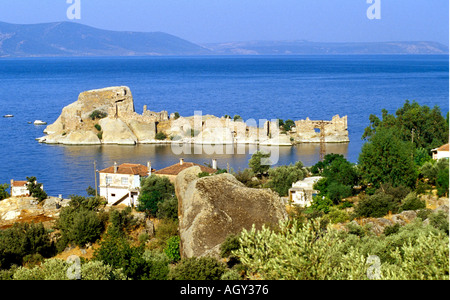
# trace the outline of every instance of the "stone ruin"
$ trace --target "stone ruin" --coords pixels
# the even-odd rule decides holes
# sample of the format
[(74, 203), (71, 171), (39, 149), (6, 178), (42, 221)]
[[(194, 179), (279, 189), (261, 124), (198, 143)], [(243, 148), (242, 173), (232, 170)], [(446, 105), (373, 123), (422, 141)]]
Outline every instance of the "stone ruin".
[[(208, 144), (247, 144), (270, 145), (284, 145), (288, 146), (298, 143), (342, 143), (349, 142), (347, 123), (347, 117), (334, 116), (331, 121), (315, 121), (310, 119), (295, 121), (295, 127), (289, 132), (284, 132), (280, 127), (277, 121), (262, 121), (258, 125), (254, 119), (246, 122), (223, 117), (221, 118), (209, 115), (188, 117), (170, 118), (168, 111), (156, 112), (150, 111), (145, 104), (142, 115), (135, 112), (133, 97), (129, 87), (121, 86), (88, 91), (81, 93), (77, 101), (65, 107), (57, 120), (45, 129), (46, 136), (39, 139), (40, 142), (54, 144), (83, 145), (111, 144), (166, 143), (174, 142), (181, 143)], [(101, 119), (92, 119), (91, 116), (94, 111), (104, 112), (108, 117)], [(156, 140), (157, 132), (164, 132), (168, 138), (164, 141)]]

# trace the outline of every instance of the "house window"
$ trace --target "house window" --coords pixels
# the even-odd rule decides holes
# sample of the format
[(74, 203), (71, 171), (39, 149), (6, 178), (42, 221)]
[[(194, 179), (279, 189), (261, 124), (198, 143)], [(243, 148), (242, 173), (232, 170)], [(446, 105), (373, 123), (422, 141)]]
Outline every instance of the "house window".
[(106, 184), (112, 184), (113, 180), (112, 181), (112, 176), (106, 176)]
[(126, 177), (122, 177), (121, 180), (121, 184), (125, 186), (128, 185), (128, 178)]

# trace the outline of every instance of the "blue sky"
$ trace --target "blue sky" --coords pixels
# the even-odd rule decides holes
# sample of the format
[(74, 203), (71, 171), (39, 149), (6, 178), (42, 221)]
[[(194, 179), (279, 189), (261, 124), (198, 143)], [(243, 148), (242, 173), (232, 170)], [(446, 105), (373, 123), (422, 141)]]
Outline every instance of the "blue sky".
[[(76, 22), (104, 29), (127, 31), (163, 31), (198, 43), (257, 40), (305, 40), (321, 42), (422, 41), (436, 41), (448, 45), (449, 37), (449, 0), (373, 0), (381, 2), (381, 20), (368, 20), (366, 12), (370, 5), (364, 0), (81, 0), (81, 20)], [(0, 21), (21, 24), (25, 24), (60, 21), (67, 21), (66, 12), (69, 5), (65, 0), (0, 0)]]

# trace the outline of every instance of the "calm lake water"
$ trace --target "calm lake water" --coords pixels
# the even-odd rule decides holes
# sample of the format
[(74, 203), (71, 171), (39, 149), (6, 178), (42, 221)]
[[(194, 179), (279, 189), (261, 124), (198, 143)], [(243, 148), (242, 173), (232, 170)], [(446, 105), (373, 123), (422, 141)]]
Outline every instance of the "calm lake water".
[[(277, 118), (298, 120), (303, 119), (330, 120), (334, 115), (347, 116), (351, 143), (327, 146), (327, 153), (340, 153), (356, 164), (362, 144), (363, 129), (369, 125), (369, 114), (380, 114), (383, 107), (393, 114), (408, 99), (431, 107), (438, 105), (445, 114), (449, 108), (449, 65), (448, 56), (268, 56), (263, 57), (168, 57), (146, 58), (72, 58), (0, 59), (0, 115), (13, 114), (14, 118), (0, 118), (0, 183), (9, 183), (10, 179), (25, 180), (26, 176), (36, 176), (50, 195), (84, 194), (88, 185), (94, 186), (94, 160), (99, 170), (112, 165), (114, 161), (146, 164), (150, 160), (154, 168), (159, 169), (180, 161), (180, 156), (173, 153), (171, 146), (151, 145), (125, 146), (61, 146), (38, 144), (35, 139), (42, 136), (45, 126), (35, 126), (27, 123), (38, 119), (52, 124), (60, 114), (63, 107), (77, 100), (79, 93), (87, 90), (120, 85), (129, 86), (132, 91), (137, 112), (141, 113), (144, 105), (154, 111), (178, 112), (183, 116), (192, 116), (198, 109), (205, 115), (240, 115), (244, 120)], [(279, 165), (294, 163), (299, 160), (309, 167), (319, 160), (319, 144), (280, 148)], [(218, 158), (219, 167), (224, 168), (228, 165), (235, 170), (246, 168), (251, 154), (248, 148), (245, 154), (181, 155), (185, 160), (200, 163), (210, 163), (212, 158)]]

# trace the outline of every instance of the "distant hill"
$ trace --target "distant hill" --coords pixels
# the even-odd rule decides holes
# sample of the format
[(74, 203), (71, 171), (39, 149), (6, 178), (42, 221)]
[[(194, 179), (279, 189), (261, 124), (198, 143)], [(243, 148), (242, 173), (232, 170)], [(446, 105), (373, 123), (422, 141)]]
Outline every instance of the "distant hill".
[(19, 25), (0, 22), (0, 57), (29, 57), (52, 56), (136, 56), (159, 55), (199, 55), (210, 54), (210, 50), (169, 34), (158, 32), (143, 33), (139, 32), (122, 32), (103, 30), (71, 22), (64, 22), (27, 25)]
[(180, 55), (184, 56), (195, 55), (310, 55), (343, 54), (448, 54), (449, 47), (435, 42), (392, 42), (370, 43), (320, 43), (304, 41), (270, 41), (236, 42), (199, 45), (169, 34), (161, 32), (123, 32), (104, 30), (72, 22), (61, 22), (27, 25), (19, 25), (0, 22), (0, 57), (42, 57), (65, 56), (147, 56)]
[(205, 44), (204, 46), (208, 48), (216, 54), (227, 55), (329, 55), (352, 54), (449, 54), (449, 47), (436, 42), (386, 42), (364, 43), (324, 43), (304, 41), (253, 41), (251, 42), (235, 42), (225, 43)]

